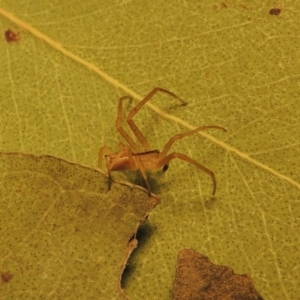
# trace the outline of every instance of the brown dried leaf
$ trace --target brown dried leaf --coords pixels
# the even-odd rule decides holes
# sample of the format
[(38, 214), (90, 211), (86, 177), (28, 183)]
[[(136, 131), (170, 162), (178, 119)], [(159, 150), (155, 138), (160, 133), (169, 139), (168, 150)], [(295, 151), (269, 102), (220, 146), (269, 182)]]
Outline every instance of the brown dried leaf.
[(215, 265), (210, 262), (209, 258), (192, 250), (183, 250), (179, 252), (176, 275), (173, 292), (174, 297), (173, 300), (225, 300), (263, 300), (262, 296), (256, 291), (250, 277), (247, 274), (241, 275), (234, 274), (231, 268), (224, 266)]

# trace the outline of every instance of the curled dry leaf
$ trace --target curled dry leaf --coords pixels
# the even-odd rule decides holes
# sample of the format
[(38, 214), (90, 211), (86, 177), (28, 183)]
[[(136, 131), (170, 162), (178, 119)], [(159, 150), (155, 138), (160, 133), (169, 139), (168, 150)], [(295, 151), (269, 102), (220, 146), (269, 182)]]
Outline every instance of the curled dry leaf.
[(179, 252), (176, 275), (173, 291), (173, 300), (237, 300), (263, 300), (262, 296), (256, 291), (249, 275), (236, 275), (231, 268), (224, 266), (216, 265), (210, 262), (209, 258), (192, 250), (183, 250)]

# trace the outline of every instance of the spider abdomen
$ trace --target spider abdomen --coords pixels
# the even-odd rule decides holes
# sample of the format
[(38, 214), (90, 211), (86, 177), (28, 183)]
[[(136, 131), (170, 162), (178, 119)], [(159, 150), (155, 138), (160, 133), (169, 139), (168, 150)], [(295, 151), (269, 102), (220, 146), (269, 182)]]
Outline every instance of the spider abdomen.
[(158, 163), (160, 153), (159, 150), (153, 150), (149, 151), (140, 153), (133, 154), (133, 158), (136, 160), (138, 159), (142, 164), (146, 170), (155, 170), (159, 168), (157, 165), (157, 161)]

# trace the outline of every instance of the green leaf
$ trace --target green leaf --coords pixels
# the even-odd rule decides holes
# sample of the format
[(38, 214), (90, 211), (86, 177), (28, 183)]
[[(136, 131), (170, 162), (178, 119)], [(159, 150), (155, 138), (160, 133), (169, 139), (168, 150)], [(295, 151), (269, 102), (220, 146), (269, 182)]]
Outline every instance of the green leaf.
[[(130, 189), (120, 185), (115, 188), (111, 193), (107, 193), (107, 185), (106, 178), (97, 170), (74, 164), (49, 156), (36, 157), (31, 155), (0, 153), (0, 159), (1, 181), (0, 179), (1, 193), (0, 215), (1, 223), (1, 237), (0, 252), (2, 256), (0, 269), (3, 287), (1, 294), (10, 299), (24, 298), (29, 293), (31, 299), (36, 299), (41, 297), (60, 298), (103, 299), (125, 299), (121, 292), (120, 285), (120, 278), (129, 256), (137, 244), (135, 237), (136, 231), (140, 224), (144, 222), (150, 211), (159, 201), (155, 198), (150, 198), (144, 193), (137, 189)], [(7, 274), (11, 274), (11, 281), (3, 280)]]
[[(285, 7), (279, 15), (269, 15), (274, 2), (253, 1), (249, 4), (228, 2), (221, 4), (208, 1), (153, 1), (120, 1), (109, 4), (105, 1), (66, 2), (54, 5), (48, 2), (34, 1), (27, 5), (12, 0), (0, 2), (1, 28), (3, 33), (9, 29), (20, 33), (20, 40), (8, 43), (3, 36), (0, 47), (1, 79), (0, 150), (39, 154), (48, 154), (94, 167), (97, 163), (99, 147), (105, 145), (117, 152), (119, 142), (124, 140), (117, 132), (115, 125), (118, 97), (127, 94), (140, 101), (154, 86), (161, 86), (175, 93), (189, 103), (182, 108), (170, 97), (157, 95), (152, 103), (157, 112), (145, 107), (135, 117), (136, 123), (154, 149), (162, 149), (170, 137), (198, 126), (215, 124), (227, 128), (227, 133), (212, 130), (179, 141), (173, 146), (174, 151), (183, 152), (215, 172), (218, 185), (216, 197), (211, 197), (212, 183), (210, 177), (187, 163), (174, 160), (166, 173), (153, 172), (150, 179), (152, 190), (162, 197), (162, 203), (149, 217), (150, 234), (146, 233), (130, 261), (134, 269), (127, 275), (125, 287), (130, 299), (171, 299), (170, 291), (174, 280), (177, 253), (184, 248), (191, 248), (208, 256), (213, 263), (229, 266), (237, 273), (250, 275), (258, 291), (265, 299), (293, 299), (300, 293), (298, 272), (300, 259), (299, 248), (300, 206), (299, 93), (299, 40), (297, 34), (299, 26), (299, 3)], [(117, 172), (114, 178), (136, 182), (127, 172)], [(126, 111), (130, 111), (136, 101), (125, 104)]]

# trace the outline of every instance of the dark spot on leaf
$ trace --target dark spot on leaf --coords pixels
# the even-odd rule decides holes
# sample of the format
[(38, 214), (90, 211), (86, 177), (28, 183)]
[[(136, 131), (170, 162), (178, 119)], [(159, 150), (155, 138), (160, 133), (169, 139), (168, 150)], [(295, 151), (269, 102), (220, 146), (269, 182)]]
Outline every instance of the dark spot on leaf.
[(9, 43), (18, 41), (20, 38), (20, 34), (19, 32), (15, 32), (10, 29), (9, 29), (5, 31), (4, 34), (6, 41)]
[(1, 280), (3, 284), (8, 283), (10, 282), (13, 277), (12, 273), (10, 271), (6, 271), (2, 273), (1, 274)]
[(281, 12), (281, 8), (272, 8), (272, 10), (271, 8), (269, 12), (270, 14), (271, 15), (276, 15), (276, 16), (280, 14)]

